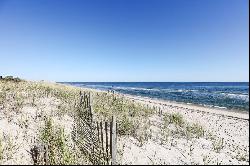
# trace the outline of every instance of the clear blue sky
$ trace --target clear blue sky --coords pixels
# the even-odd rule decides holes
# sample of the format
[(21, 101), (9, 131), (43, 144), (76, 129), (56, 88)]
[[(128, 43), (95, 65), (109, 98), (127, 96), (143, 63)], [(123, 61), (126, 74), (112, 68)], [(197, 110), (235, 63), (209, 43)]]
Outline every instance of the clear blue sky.
[(248, 0), (0, 0), (0, 75), (12, 75), (32, 80), (71, 81), (245, 81), (249, 81), (249, 20)]

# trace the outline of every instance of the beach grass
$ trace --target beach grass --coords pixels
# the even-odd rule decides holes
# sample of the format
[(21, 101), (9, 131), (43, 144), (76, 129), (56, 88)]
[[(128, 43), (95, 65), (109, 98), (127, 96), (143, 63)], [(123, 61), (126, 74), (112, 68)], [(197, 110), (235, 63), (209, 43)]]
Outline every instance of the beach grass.
[[(238, 153), (234, 154), (226, 141), (214, 132), (197, 121), (191, 119), (187, 119), (182, 112), (170, 112), (166, 108), (164, 113), (159, 115), (159, 109), (153, 105), (143, 103), (132, 100), (123, 95), (109, 92), (105, 92), (69, 86), (61, 84), (44, 82), (35, 82), (20, 80), (7, 79), (5, 80), (0, 80), (0, 107), (2, 120), (0, 122), (6, 128), (0, 128), (1, 135), (5, 135), (5, 138), (0, 137), (0, 163), (8, 163), (26, 162), (30, 164), (44, 164), (44, 161), (40, 160), (36, 161), (27, 159), (30, 154), (25, 152), (21, 154), (27, 157), (21, 158), (18, 151), (22, 151), (21, 144), (26, 148), (31, 148), (38, 147), (42, 144), (48, 146), (48, 157), (51, 164), (93, 164), (86, 155), (81, 152), (72, 136), (73, 126), (77, 124), (78, 108), (80, 100), (80, 93), (90, 93), (93, 113), (93, 119), (97, 121), (110, 121), (113, 115), (117, 117), (118, 129), (118, 140), (119, 164), (127, 164), (131, 159), (127, 157), (129, 153), (138, 154), (134, 151), (125, 150), (128, 145), (132, 148), (146, 148), (153, 145), (153, 149), (156, 147), (160, 148), (168, 146), (186, 151), (186, 153), (180, 156), (189, 156), (190, 162), (194, 163), (193, 158), (200, 158), (202, 163), (214, 163), (213, 154), (220, 154), (226, 151), (230, 151), (228, 158), (236, 158), (235, 163), (245, 163), (249, 162), (249, 157), (246, 150), (238, 148)], [(154, 154), (149, 161), (156, 163), (168, 163), (166, 158), (162, 157), (164, 161), (159, 162)], [(198, 147), (202, 149), (203, 145), (207, 147), (206, 154), (195, 154)], [(144, 151), (145, 155), (149, 155), (150, 151)], [(195, 145), (198, 141), (202, 147)], [(221, 163), (227, 163), (226, 161), (222, 160)], [(184, 139), (188, 143), (182, 143)], [(33, 144), (28, 143), (33, 140)], [(137, 163), (134, 159), (132, 163)]]

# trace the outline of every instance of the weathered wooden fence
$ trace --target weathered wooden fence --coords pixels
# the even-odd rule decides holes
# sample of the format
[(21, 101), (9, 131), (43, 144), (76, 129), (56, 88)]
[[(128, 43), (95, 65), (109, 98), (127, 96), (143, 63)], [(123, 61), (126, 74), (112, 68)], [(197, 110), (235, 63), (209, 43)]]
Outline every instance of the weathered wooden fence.
[(90, 97), (90, 93), (80, 93), (80, 100), (78, 109), (77, 114), (75, 117), (75, 124), (73, 134), (73, 139), (76, 143), (78, 147), (88, 158), (93, 164), (105, 164), (103, 165), (111, 164), (116, 165), (116, 147), (117, 137), (116, 139), (117, 127), (116, 118), (112, 117), (112, 122), (99, 122), (93, 120), (93, 116)]
[[(117, 127), (116, 118), (113, 116), (111, 122), (102, 122), (94, 121), (93, 118), (91, 103), (90, 97), (90, 93), (80, 93), (80, 100), (78, 104), (76, 114), (74, 117), (74, 128), (72, 132), (72, 138), (76, 145), (80, 150), (88, 159), (92, 164), (97, 165), (111, 165), (109, 164), (115, 165), (117, 164), (116, 157), (116, 149), (117, 139), (116, 135), (117, 131)], [(49, 152), (49, 148), (47, 144), (41, 144), (43, 145), (34, 146), (30, 152), (35, 165), (37, 164), (50, 165)]]

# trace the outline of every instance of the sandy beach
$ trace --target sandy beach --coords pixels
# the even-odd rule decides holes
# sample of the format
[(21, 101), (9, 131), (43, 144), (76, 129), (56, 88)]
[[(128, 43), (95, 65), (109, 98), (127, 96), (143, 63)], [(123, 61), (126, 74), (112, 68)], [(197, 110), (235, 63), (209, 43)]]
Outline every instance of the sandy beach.
[[(245, 165), (249, 164), (249, 114), (245, 113), (228, 111), (221, 109), (208, 108), (199, 106), (172, 102), (115, 93), (115, 94), (93, 89), (74, 87), (60, 84), (39, 82), (25, 82), (16, 85), (12, 83), (5, 84), (1, 83), (0, 90), (1, 94), (6, 94), (6, 97), (1, 101), (0, 112), (0, 129), (2, 154), (1, 164), (33, 164), (34, 162), (30, 153), (30, 149), (39, 143), (39, 133), (45, 124), (44, 117), (50, 117), (53, 121), (55, 126), (60, 126), (68, 137), (66, 144), (71, 152), (72, 156), (80, 152), (73, 150), (74, 144), (71, 138), (74, 122), (74, 117), (72, 117), (73, 100), (81, 90), (91, 92), (93, 99), (93, 107), (96, 118), (103, 118), (98, 111), (98, 105), (102, 104), (107, 114), (111, 114), (111, 109), (114, 105), (108, 99), (114, 95), (124, 103), (123, 108), (128, 111), (114, 113), (120, 118), (125, 117), (132, 128), (125, 126), (124, 131), (128, 133), (124, 135), (118, 135), (117, 146), (117, 159), (119, 164), (189, 164), (222, 164)], [(137, 107), (146, 110), (153, 110), (145, 115), (143, 111), (137, 109), (138, 113), (131, 117), (129, 111)], [(18, 101), (17, 94), (24, 96), (22, 107), (19, 108)], [(83, 161), (75, 158), (73, 163), (90, 164), (87, 160)], [(58, 96), (59, 93), (67, 94), (67, 98), (63, 95)], [(121, 124), (117, 127), (120, 128), (125, 124)], [(49, 87), (50, 93), (46, 94)], [(116, 111), (119, 107), (115, 106)], [(35, 99), (31, 98), (35, 95)], [(172, 116), (174, 121), (171, 121)], [(10, 87), (16, 87), (11, 89)]]
[[(235, 151), (235, 147), (241, 147), (245, 154), (249, 159), (249, 113), (244, 111), (229, 110), (223, 109), (206, 107), (192, 104), (188, 104), (170, 101), (156, 99), (152, 99), (147, 97), (136, 96), (125, 94), (116, 93), (116, 95), (125, 97), (135, 102), (141, 103), (150, 107), (154, 107), (161, 110), (164, 113), (177, 113), (182, 115), (188, 122), (193, 123), (198, 123), (205, 127), (205, 128), (213, 133), (218, 136), (225, 141), (225, 145), (232, 150)], [(221, 163), (226, 162), (228, 165), (233, 163), (221, 158)], [(87, 88), (83, 88), (98, 92), (104, 92), (106, 91)], [(149, 164), (151, 161), (145, 162), (141, 161), (138, 161), (138, 164)], [(195, 150), (199, 153), (203, 151), (203, 148)], [(134, 155), (131, 154), (132, 157), (137, 155), (131, 151)], [(167, 153), (165, 152), (159, 152), (162, 153)], [(156, 154), (158, 153), (156, 149)]]
[[(249, 120), (249, 112), (240, 110), (236, 110), (220, 108), (212, 107), (201, 106), (196, 104), (189, 103), (185, 103), (170, 101), (157, 99), (153, 99), (148, 97), (136, 96), (135, 95), (123, 94), (115, 92), (116, 95), (120, 96), (125, 97), (134, 101), (142, 103), (146, 105), (154, 106), (164, 110), (168, 110), (173, 108), (177, 108), (182, 110), (186, 110), (205, 113), (210, 114), (221, 116), (224, 116), (228, 118), (233, 118), (238, 119)], [(81, 87), (83, 89), (92, 91), (97, 92), (106, 92), (105, 90), (101, 90), (89, 88)]]
[[(218, 136), (225, 141), (225, 148), (229, 148), (225, 154), (227, 154), (229, 150), (236, 151), (237, 147), (238, 147), (246, 153), (246, 156), (249, 152), (248, 150), (249, 148), (249, 114), (245, 112), (239, 112), (227, 110), (218, 109), (214, 108), (208, 108), (200, 106), (195, 105), (191, 105), (153, 99), (149, 99), (130, 95), (124, 95), (134, 101), (139, 102), (154, 107), (160, 108), (163, 112), (174, 113), (178, 113), (182, 115), (188, 122), (193, 123), (198, 123), (205, 127), (208, 130)], [(227, 158), (222, 158), (223, 154), (220, 159), (221, 159), (221, 163), (233, 164), (227, 161)], [(204, 149), (202, 148), (198, 149), (197, 147), (196, 152), (198, 156), (199, 153), (203, 153)], [(200, 142), (206, 146), (205, 139)]]

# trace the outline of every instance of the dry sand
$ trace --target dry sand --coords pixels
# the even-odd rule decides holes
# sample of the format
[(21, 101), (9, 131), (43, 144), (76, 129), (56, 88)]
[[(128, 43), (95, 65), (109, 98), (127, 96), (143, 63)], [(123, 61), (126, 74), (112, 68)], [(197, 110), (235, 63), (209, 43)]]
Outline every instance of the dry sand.
[[(136, 162), (136, 164), (249, 164), (249, 114), (245, 112), (239, 112), (222, 109), (210, 108), (199, 106), (160, 100), (146, 98), (128, 95), (122, 95), (136, 102), (140, 102), (149, 106), (160, 108), (163, 112), (172, 113), (178, 113), (182, 115), (187, 122), (200, 124), (219, 139), (223, 140), (223, 149), (218, 153), (213, 151), (213, 141), (204, 138), (188, 141), (184, 139), (179, 139), (171, 140), (170, 144), (174, 142), (174, 146), (168, 145), (161, 145), (153, 141), (146, 143), (143, 147), (139, 148), (133, 144), (134, 140), (131, 138), (130, 140), (126, 140), (126, 144), (127, 155), (123, 162), (127, 164), (131, 164)], [(189, 152), (191, 148), (193, 152)], [(239, 158), (244, 161), (239, 161)]]
[[(140, 102), (151, 107), (156, 107), (161, 109), (163, 113), (180, 113), (186, 121), (190, 123), (197, 123), (203, 126), (205, 130), (212, 134), (210, 139), (208, 136), (200, 138), (188, 139), (181, 137), (170, 136), (162, 142), (161, 127), (163, 120), (162, 116), (156, 115), (149, 116), (149, 132), (151, 137), (141, 145), (139, 141), (131, 136), (118, 137), (118, 163), (123, 164), (232, 164), (236, 165), (240, 164), (245, 165), (249, 164), (249, 113), (234, 112), (226, 110), (202, 107), (198, 106), (139, 97), (128, 95), (118, 94), (136, 102)], [(29, 152), (32, 147), (36, 142), (36, 136), (44, 122), (41, 118), (37, 117), (37, 114), (43, 114), (52, 115), (54, 110), (60, 105), (60, 100), (53, 98), (43, 98), (36, 102), (36, 106), (23, 107), (19, 113), (11, 112), (0, 106), (0, 134), (1, 139), (9, 140), (9, 145), (5, 142), (5, 147), (8, 147), (7, 156), (4, 160), (0, 161), (0, 164), (33, 164), (32, 158)], [(73, 119), (66, 115), (59, 118), (54, 117), (54, 121), (59, 125), (63, 125), (66, 132), (70, 135), (72, 129)], [(143, 119), (140, 125), (145, 125)], [(92, 91), (101, 92), (101, 91), (92, 89)], [(218, 152), (214, 147), (219, 147)]]
[[(215, 137), (215, 141), (208, 138), (203, 138), (190, 140), (182, 139), (170, 138), (169, 142), (163, 144), (157, 139), (151, 140), (150, 138), (142, 147), (138, 146), (138, 141), (131, 137), (127, 137), (120, 139), (120, 151), (123, 151), (120, 163), (125, 164), (249, 164), (249, 113), (223, 109), (206, 107), (190, 104), (179, 103), (170, 101), (166, 101), (135, 96), (116, 93), (118, 95), (131, 99), (132, 101), (141, 103), (149, 106), (150, 107), (157, 107), (164, 113), (180, 113), (186, 121), (192, 124), (197, 123), (201, 125)], [(156, 134), (156, 138), (160, 132), (160, 125), (162, 122), (162, 118), (158, 116), (154, 116), (150, 118), (151, 124), (156, 124), (151, 126), (151, 132)], [(218, 153), (214, 148), (219, 145), (222, 148)], [(103, 92), (100, 90), (94, 90), (92, 91)], [(220, 145), (221, 141), (224, 142)]]

